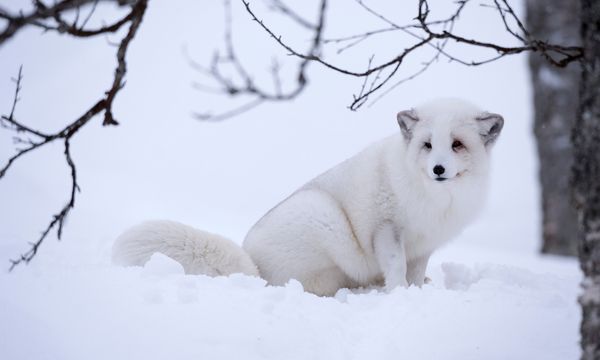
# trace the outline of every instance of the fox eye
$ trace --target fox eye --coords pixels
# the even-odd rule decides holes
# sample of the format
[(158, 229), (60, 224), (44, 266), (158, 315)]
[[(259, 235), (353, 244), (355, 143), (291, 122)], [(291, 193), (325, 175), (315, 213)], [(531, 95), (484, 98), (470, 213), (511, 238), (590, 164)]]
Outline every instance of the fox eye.
[(424, 148), (430, 150), (432, 149), (432, 146), (430, 142), (425, 142), (423, 145)]
[(464, 148), (465, 147), (461, 141), (457, 140), (455, 140), (452, 144), (452, 149), (456, 151)]

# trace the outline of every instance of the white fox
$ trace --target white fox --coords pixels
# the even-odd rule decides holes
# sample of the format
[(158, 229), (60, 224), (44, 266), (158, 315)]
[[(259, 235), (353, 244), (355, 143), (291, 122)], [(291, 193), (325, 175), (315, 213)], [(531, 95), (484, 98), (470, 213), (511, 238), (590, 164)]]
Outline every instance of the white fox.
[(307, 183), (264, 215), (249, 231), (241, 248), (228, 239), (171, 221), (149, 221), (131, 228), (118, 238), (113, 247), (113, 262), (122, 265), (143, 265), (154, 252), (160, 252), (180, 262), (187, 273), (217, 276), (239, 272), (264, 278), (270, 285), (283, 285), (291, 279), (299, 280), (306, 291), (319, 295), (333, 295), (340, 289), (383, 285), (387, 291), (397, 286), (423, 285), (428, 258), (434, 250), (457, 234), (480, 212), (487, 188), (489, 168), (489, 153), (503, 126), (503, 116), (483, 111), (465, 101), (443, 98), (397, 114), (400, 132), (376, 143)]

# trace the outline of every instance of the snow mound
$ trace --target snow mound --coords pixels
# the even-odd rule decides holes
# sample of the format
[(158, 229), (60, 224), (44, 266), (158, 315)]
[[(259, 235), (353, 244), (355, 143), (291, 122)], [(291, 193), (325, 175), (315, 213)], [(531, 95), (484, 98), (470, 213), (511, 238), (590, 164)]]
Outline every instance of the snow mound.
[[(294, 280), (282, 287), (267, 286), (263, 279), (239, 274), (215, 278), (199, 275), (184, 275), (179, 264), (162, 254), (155, 254), (144, 267), (118, 267), (110, 265), (33, 265), (10, 274), (0, 274), (0, 359), (145, 359), (365, 359), (566, 359), (579, 357), (578, 324), (580, 315), (576, 300), (580, 278), (576, 262), (562, 261), (557, 268), (555, 260), (530, 259), (530, 266), (524, 267), (491, 264), (431, 263), (428, 273), (433, 282), (422, 287), (397, 288), (388, 293), (375, 289), (341, 290), (332, 298), (320, 297), (304, 292), (300, 283)], [(473, 259), (484, 258), (481, 254), (473, 253)]]
[(552, 276), (536, 274), (528, 270), (520, 268), (493, 264), (478, 264), (471, 268), (464, 265), (453, 263), (444, 263), (441, 265), (444, 275), (444, 284), (447, 289), (456, 290), (466, 290), (475, 285), (488, 282), (496, 282), (498, 286), (532, 287), (537, 288), (548, 287), (553, 285)]
[(161, 253), (155, 252), (144, 266), (143, 274), (151, 276), (178, 275), (184, 275), (184, 269), (182, 265), (178, 262), (171, 258)]

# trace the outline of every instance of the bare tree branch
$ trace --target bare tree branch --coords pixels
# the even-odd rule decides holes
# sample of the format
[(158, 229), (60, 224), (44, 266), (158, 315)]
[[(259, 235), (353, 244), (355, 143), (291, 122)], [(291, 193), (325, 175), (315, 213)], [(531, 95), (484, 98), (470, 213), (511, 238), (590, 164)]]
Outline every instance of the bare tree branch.
[[(70, 212), (75, 205), (76, 194), (79, 189), (76, 166), (73, 160), (70, 145), (71, 139), (98, 114), (104, 112), (103, 126), (119, 124), (114, 118), (112, 108), (115, 97), (123, 86), (127, 68), (125, 59), (128, 48), (141, 23), (147, 7), (147, 0), (138, 0), (131, 2), (131, 12), (112, 27), (107, 27), (93, 34), (76, 26), (76, 20), (72, 25), (68, 25), (70, 29), (69, 34), (77, 36), (91, 36), (113, 31), (114, 26), (120, 27), (129, 22), (129, 29), (119, 44), (116, 55), (117, 65), (111, 87), (105, 92), (101, 98), (79, 117), (57, 132), (49, 134), (33, 129), (15, 118), (15, 109), (19, 99), (23, 76), (21, 66), (17, 78), (12, 80), (16, 83), (14, 99), (10, 113), (0, 117), (0, 124), (5, 128), (15, 131), (19, 135), (24, 134), (31, 137), (35, 140), (17, 140), (17, 142), (27, 144), (25, 148), (19, 149), (0, 169), (0, 180), (4, 177), (13, 164), (23, 156), (48, 144), (59, 141), (63, 143), (65, 160), (70, 170), (71, 182), (71, 189), (68, 202), (55, 215), (36, 241), (31, 243), (30, 249), (11, 261), (10, 270), (22, 263), (29, 263), (37, 253), (39, 248), (52, 229), (56, 228), (58, 240), (62, 237), (65, 222)], [(85, 4), (85, 1), (65, 1), (55, 4), (52, 11), (40, 2), (36, 1), (36, 8), (39, 13), (60, 19), (60, 12), (51, 13), (65, 8), (72, 9), (77, 5)], [(56, 27), (53, 31), (61, 31)], [(94, 1), (94, 6), (98, 1)]]
[(270, 0), (270, 5), (271, 9), (275, 10), (280, 12), (301, 26), (310, 30), (314, 30), (318, 27), (316, 25), (305, 19), (296, 12), (294, 11), (280, 0)]
[[(468, 66), (477, 66), (498, 60), (506, 56), (530, 51), (540, 53), (553, 65), (563, 67), (582, 58), (582, 49), (577, 46), (567, 46), (550, 43), (532, 38), (514, 10), (506, 0), (493, 0), (494, 5), (490, 7), (497, 11), (505, 28), (520, 45), (515, 46), (501, 45), (462, 36), (454, 33), (453, 29), (470, 0), (456, 0), (456, 9), (446, 18), (433, 20), (429, 19), (429, 5), (427, 0), (417, 0), (417, 13), (413, 23), (399, 25), (385, 16), (375, 11), (362, 0), (355, 0), (364, 10), (384, 22), (388, 27), (349, 36), (327, 39), (323, 37), (323, 21), (319, 21), (313, 32), (311, 48), (306, 52), (299, 51), (272, 30), (252, 9), (249, 1), (241, 0), (251, 19), (290, 55), (300, 59), (299, 71), (302, 80), (297, 89), (302, 89), (307, 80), (305, 69), (308, 63), (315, 62), (333, 71), (347, 76), (368, 78), (374, 76), (370, 83), (365, 79), (349, 106), (352, 111), (363, 106), (372, 94), (382, 91), (377, 100), (401, 84), (423, 73), (442, 56), (447, 59)], [(400, 31), (414, 38), (415, 42), (405, 47), (395, 56), (378, 64), (373, 64), (372, 57), (366, 69), (357, 69), (345, 68), (329, 61), (322, 54), (321, 50), (325, 45), (347, 43), (336, 52), (339, 54), (379, 34), (390, 33), (396, 31)], [(223, 60), (213, 61), (210, 71), (204, 72), (223, 87), (225, 93), (232, 95), (252, 94), (266, 101), (276, 101), (287, 100), (297, 96), (299, 91), (291, 96), (274, 96), (256, 88), (255, 84), (240, 67), (236, 55), (228, 59), (237, 69), (237, 73), (244, 81), (244, 85), (239, 86), (220, 72), (219, 67)], [(384, 91), (383, 89), (397, 74), (401, 65), (408, 56), (426, 46), (432, 48), (434, 52), (430, 59), (424, 62), (421, 68), (412, 74), (397, 81)], [(491, 50), (495, 54), (484, 60), (467, 60), (451, 54), (445, 50), (449, 42)], [(298, 21), (297, 14), (292, 12), (279, 1), (272, 1), (278, 10), (293, 21)], [(324, 20), (326, 11), (325, 0), (320, 9), (319, 18)], [(231, 47), (230, 34), (226, 36), (226, 43)], [(312, 26), (303, 26), (310, 31)]]
[[(197, 119), (214, 121), (226, 119), (252, 109), (266, 101), (286, 101), (296, 98), (304, 89), (307, 83), (306, 72), (310, 59), (301, 59), (296, 72), (296, 84), (292, 89), (285, 91), (282, 88), (278, 64), (271, 68), (271, 74), (273, 78), (274, 89), (266, 89), (258, 85), (252, 78), (249, 73), (240, 61), (238, 56), (234, 49), (232, 30), (231, 5), (230, 0), (225, 0), (225, 22), (226, 26), (225, 37), (225, 55), (215, 54), (209, 68), (205, 67), (190, 59), (190, 64), (201, 73), (208, 76), (219, 85), (222, 93), (232, 96), (244, 96), (252, 98), (249, 102), (235, 109), (214, 115), (209, 113), (195, 114)], [(327, 0), (322, 0), (320, 4), (318, 20), (314, 28), (313, 37), (307, 53), (314, 57), (319, 54), (322, 43), (322, 33), (324, 29)], [(223, 67), (228, 65), (232, 66), (241, 84), (237, 86), (235, 81), (224, 74)], [(214, 88), (201, 84), (196, 84), (195, 87), (201, 90), (209, 89), (208, 92), (214, 92)], [(289, 11), (284, 12), (289, 15)]]
[[(0, 18), (8, 22), (4, 29), (0, 31), (0, 47), (7, 40), (11, 38), (19, 31), (27, 26), (33, 26), (38, 27), (46, 31), (55, 31), (59, 33), (66, 33), (78, 37), (88, 37), (106, 33), (116, 32), (125, 24), (132, 20), (133, 14), (131, 13), (124, 18), (112, 24), (97, 29), (89, 30), (83, 29), (94, 12), (97, 5), (100, 0), (65, 0), (56, 2), (52, 5), (48, 6), (39, 0), (33, 0), (34, 8), (28, 15), (21, 12), (17, 14), (10, 14), (5, 10), (0, 7)], [(81, 7), (92, 3), (92, 9), (80, 27), (76, 25), (78, 15), (74, 22), (70, 24), (63, 20), (61, 15), (67, 12), (74, 10), (78, 12)], [(121, 6), (136, 4), (137, 0), (104, 0), (102, 1), (116, 3)]]
[[(427, 18), (429, 13), (429, 6), (426, 0), (419, 0), (419, 6), (417, 19), (421, 25), (422, 29), (430, 36), (437, 39), (450, 39), (458, 43), (468, 44), (473, 46), (495, 50), (500, 55), (495, 59), (508, 55), (518, 54), (527, 51), (534, 52), (538, 52), (545, 56), (549, 62), (558, 67), (563, 67), (581, 58), (583, 53), (581, 47), (556, 45), (533, 39), (525, 39), (511, 31), (509, 32), (523, 43), (523, 46), (510, 47), (463, 37), (444, 30), (440, 32), (436, 32), (432, 30), (427, 22)], [(510, 6), (505, 9), (498, 8), (503, 20), (506, 12), (515, 19), (519, 19)], [(555, 53), (563, 56), (557, 60), (550, 54)], [(516, 20), (521, 28), (523, 26), (520, 20)], [(475, 62), (470, 65), (480, 65)]]

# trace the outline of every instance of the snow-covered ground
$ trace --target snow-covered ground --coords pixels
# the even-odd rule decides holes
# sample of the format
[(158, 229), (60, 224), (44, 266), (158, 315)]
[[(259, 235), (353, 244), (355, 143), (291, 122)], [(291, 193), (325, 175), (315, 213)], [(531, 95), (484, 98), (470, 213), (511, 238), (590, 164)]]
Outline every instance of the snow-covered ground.
[[(114, 106), (120, 127), (104, 128), (94, 123), (71, 142), (82, 189), (61, 243), (49, 238), (32, 264), (0, 275), (0, 359), (9, 359), (549, 359), (578, 358), (579, 292), (580, 271), (574, 260), (538, 255), (540, 233), (536, 160), (531, 133), (531, 105), (525, 56), (512, 57), (484, 67), (467, 68), (441, 61), (418, 78), (403, 85), (372, 107), (353, 113), (345, 108), (363, 80), (343, 78), (313, 65), (310, 72), (311, 87), (295, 102), (264, 106), (228, 122), (213, 124), (191, 120), (190, 113), (228, 108), (230, 102), (193, 91), (190, 81), (199, 79), (182, 54), (183, 46), (197, 60), (207, 62), (221, 38), (221, 8), (219, 2), (153, 0), (138, 37), (131, 46), (127, 84)], [(157, 254), (144, 268), (121, 268), (110, 265), (110, 245), (123, 229), (145, 219), (168, 218), (228, 236), (240, 244), (247, 229), (267, 210), (312, 177), (396, 130), (395, 113), (431, 98), (450, 95), (466, 98), (505, 117), (505, 128), (494, 152), (492, 186), (488, 206), (477, 222), (432, 257), (427, 274), (433, 281), (422, 288), (397, 289), (388, 294), (373, 289), (356, 292), (341, 291), (333, 298), (321, 298), (303, 292), (297, 281), (282, 287), (266, 287), (262, 280), (238, 275), (223, 279), (184, 275), (179, 265)], [(25, 76), (17, 117), (32, 125), (53, 130), (78, 115), (108, 87), (114, 66), (114, 50), (103, 38), (79, 42), (27, 30), (0, 49), (0, 113), (10, 110), (14, 85), (9, 80), (23, 63)], [(58, 145), (23, 159), (0, 182), (0, 264), (27, 249), (27, 241), (33, 240), (67, 198), (68, 177)], [(238, 46), (256, 71), (269, 74), (270, 43), (236, 6)], [(349, 20), (364, 15), (353, 1), (331, 1), (331, 9), (346, 16), (332, 18), (329, 37), (359, 33), (365, 27), (378, 27), (377, 19)], [(465, 14), (459, 32), (503, 40), (501, 23), (484, 9), (477, 6)], [(347, 51), (349, 65), (367, 64), (368, 56), (358, 47)], [(384, 54), (397, 51), (385, 37), (372, 45), (382, 62)], [(8, 133), (0, 131), (0, 155), (11, 154), (14, 148)], [(284, 69), (294, 70), (290, 60), (284, 56)], [(460, 54), (477, 55), (473, 50), (460, 48)], [(417, 69), (418, 61), (406, 69)]]
[(116, 268), (107, 264), (51, 265), (39, 266), (0, 277), (2, 293), (0, 312), (0, 351), (5, 359), (334, 359), (574, 359), (578, 357), (578, 332), (579, 310), (575, 302), (579, 278), (576, 263), (530, 256), (514, 260), (510, 256), (454, 246), (435, 254), (428, 272), (433, 282), (421, 288), (397, 289), (388, 294), (374, 290), (357, 293), (342, 290), (333, 298), (322, 298), (303, 292), (301, 285), (294, 280), (284, 287), (269, 287), (260, 279), (239, 275), (218, 278), (184, 275), (180, 265), (166, 256), (155, 255), (144, 268)]

